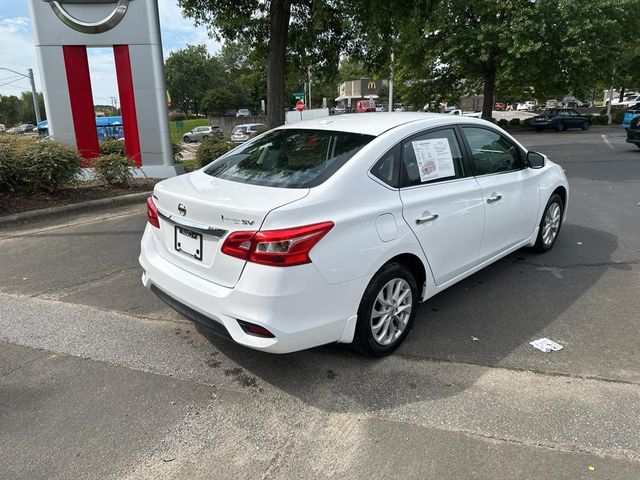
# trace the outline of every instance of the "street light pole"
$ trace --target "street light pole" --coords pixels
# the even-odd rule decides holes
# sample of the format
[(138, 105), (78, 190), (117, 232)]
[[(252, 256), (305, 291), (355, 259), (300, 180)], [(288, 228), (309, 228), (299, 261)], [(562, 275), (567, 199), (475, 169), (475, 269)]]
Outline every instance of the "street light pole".
[(25, 78), (29, 79), (31, 87), (32, 92), (32, 96), (37, 123), (41, 123), (41, 115), (39, 107), (38, 97), (35, 85), (33, 71), (30, 67), (28, 70), (28, 75), (24, 75), (24, 74), (8, 68), (0, 67), (0, 70), (5, 70), (21, 76)]

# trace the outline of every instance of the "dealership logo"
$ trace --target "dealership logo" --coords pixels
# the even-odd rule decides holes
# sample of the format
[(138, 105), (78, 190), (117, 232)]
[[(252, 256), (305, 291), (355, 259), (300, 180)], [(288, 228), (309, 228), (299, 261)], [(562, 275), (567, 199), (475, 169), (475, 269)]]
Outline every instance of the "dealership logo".
[[(51, 5), (52, 10), (61, 21), (71, 28), (79, 32), (89, 34), (97, 34), (106, 32), (112, 29), (118, 25), (124, 17), (128, 9), (130, 0), (43, 0)], [(94, 22), (84, 21), (73, 16), (63, 6), (69, 4), (85, 5), (108, 4), (114, 4), (114, 9), (108, 16), (101, 20)]]

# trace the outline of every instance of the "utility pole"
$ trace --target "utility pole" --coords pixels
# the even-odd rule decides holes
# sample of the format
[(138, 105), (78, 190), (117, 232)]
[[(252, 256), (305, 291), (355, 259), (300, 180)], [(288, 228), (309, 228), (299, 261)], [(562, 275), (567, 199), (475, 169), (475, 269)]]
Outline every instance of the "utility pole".
[(308, 108), (311, 109), (311, 69), (312, 68), (308, 67), (308, 91), (309, 99)]
[(609, 90), (608, 95), (607, 115), (608, 117), (608, 124), (611, 125), (612, 121), (611, 111), (611, 107), (613, 92), (613, 83), (612, 83)]
[(28, 74), (30, 81), (32, 92), (32, 96), (36, 118), (37, 123), (41, 123), (41, 114), (39, 106), (39, 100), (35, 85), (33, 70), (30, 67), (28, 70)]
[(393, 88), (394, 66), (394, 53), (392, 50), (391, 55), (390, 77), (389, 82), (389, 107), (388, 111), (391, 112), (393, 111)]

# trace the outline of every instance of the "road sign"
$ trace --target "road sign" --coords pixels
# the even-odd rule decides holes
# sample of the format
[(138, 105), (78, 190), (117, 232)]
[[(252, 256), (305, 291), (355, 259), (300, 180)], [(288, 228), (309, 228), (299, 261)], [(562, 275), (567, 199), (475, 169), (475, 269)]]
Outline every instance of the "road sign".
[(293, 93), (292, 95), (296, 100), (300, 100), (304, 99), (305, 95), (304, 93), (296, 92), (297, 93)]
[(184, 126), (184, 121), (180, 120), (177, 120), (176, 123), (176, 127), (179, 128), (183, 128)]
[(296, 104), (296, 109), (300, 112), (302, 112), (304, 110), (305, 106), (304, 101), (300, 100), (298, 100)]

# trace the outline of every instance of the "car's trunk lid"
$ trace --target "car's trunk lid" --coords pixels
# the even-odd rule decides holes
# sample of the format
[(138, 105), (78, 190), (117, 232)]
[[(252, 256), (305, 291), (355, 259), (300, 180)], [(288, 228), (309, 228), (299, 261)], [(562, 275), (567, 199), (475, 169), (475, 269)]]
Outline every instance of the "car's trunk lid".
[(259, 230), (264, 219), (271, 210), (305, 197), (309, 189), (278, 188), (254, 185), (215, 178), (200, 171), (160, 182), (154, 189), (154, 199), (159, 211), (161, 229), (157, 233), (160, 245), (159, 252), (166, 260), (192, 273), (215, 283), (228, 287), (236, 286), (246, 262), (225, 254), (219, 250), (227, 236), (234, 231)]

